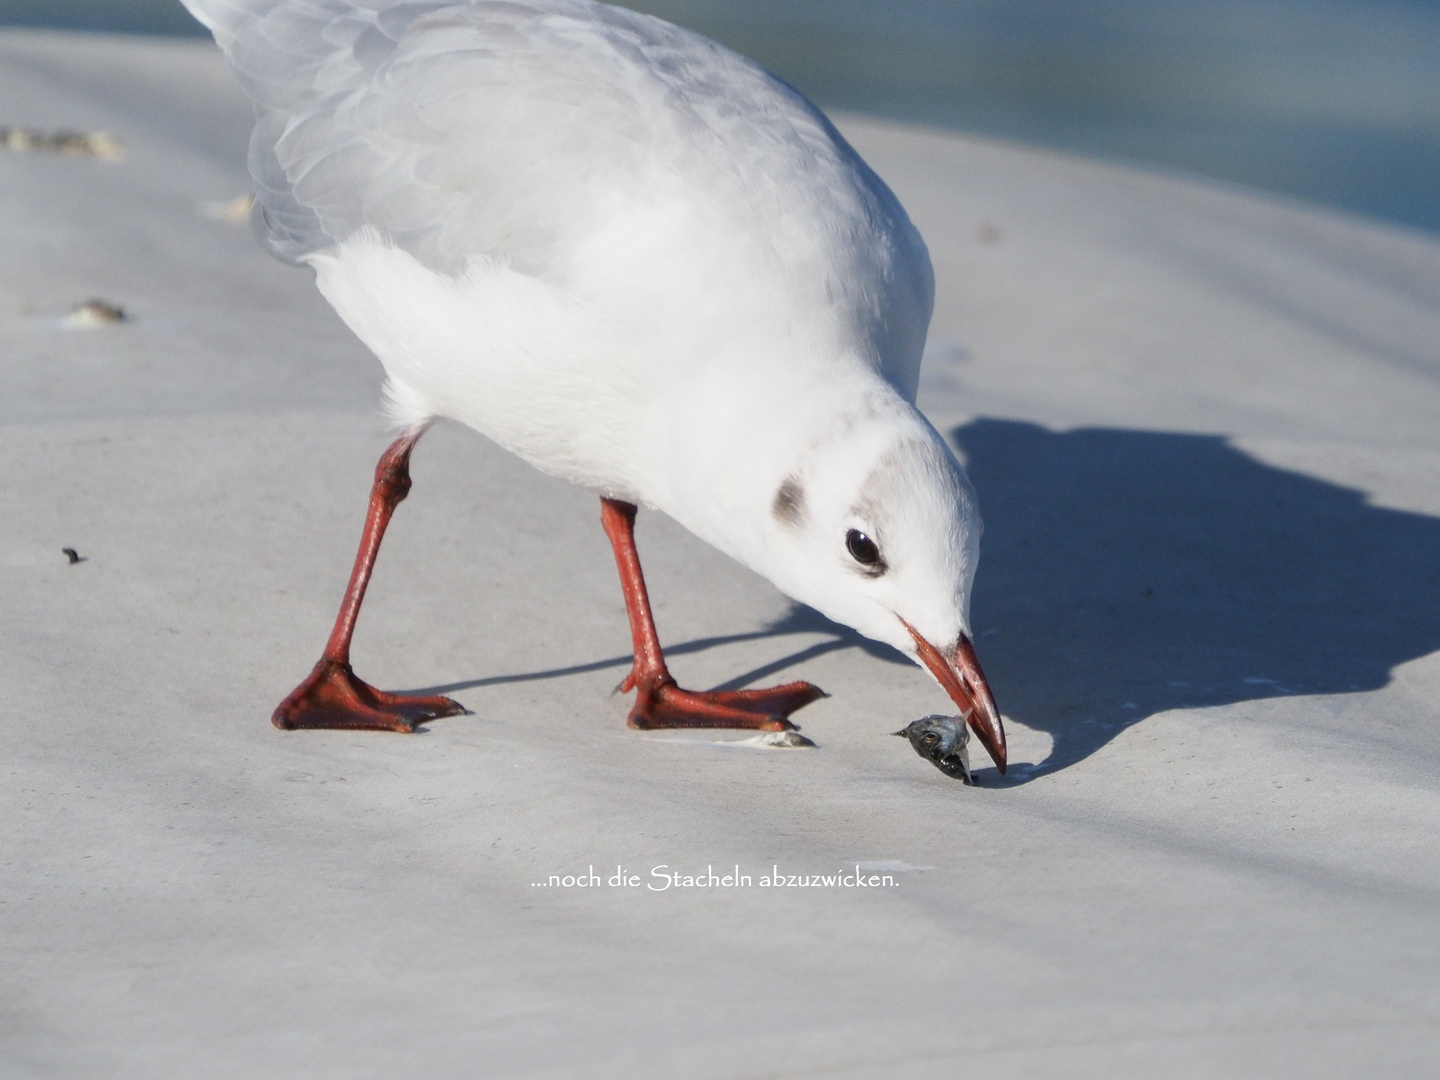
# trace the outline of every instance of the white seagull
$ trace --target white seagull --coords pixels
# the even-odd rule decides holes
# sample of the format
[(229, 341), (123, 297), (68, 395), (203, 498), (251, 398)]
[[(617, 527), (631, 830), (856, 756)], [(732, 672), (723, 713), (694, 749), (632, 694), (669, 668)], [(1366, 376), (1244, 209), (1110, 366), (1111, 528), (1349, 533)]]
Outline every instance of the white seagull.
[(409, 490), (408, 455), (428, 424), (441, 417), (467, 424), (543, 471), (596, 492), (618, 565), (634, 642), (632, 726), (794, 730), (787, 716), (823, 693), (804, 681), (761, 691), (689, 692), (669, 676), (649, 607), (632, 532), (637, 503), (659, 509), (806, 605), (918, 660), (944, 687), (1002, 772), (1007, 758), (1002, 722), (970, 642), (969, 603), (981, 528), (974, 492), (949, 446), (913, 405), (934, 287), (927, 249), (896, 198), (814, 105), (762, 68), (706, 38), (651, 17), (588, 0), (183, 0), (212, 32), (258, 113), (248, 155), (257, 199), (251, 222), (274, 255), (313, 268), (319, 290), (386, 368), (388, 407), (402, 434), (382, 455), (351, 583), (322, 661), (274, 713), (276, 726), (411, 730), (418, 721), (465, 711), (451, 699), (382, 693), (355, 677), (349, 663), (350, 636), (388, 519)]

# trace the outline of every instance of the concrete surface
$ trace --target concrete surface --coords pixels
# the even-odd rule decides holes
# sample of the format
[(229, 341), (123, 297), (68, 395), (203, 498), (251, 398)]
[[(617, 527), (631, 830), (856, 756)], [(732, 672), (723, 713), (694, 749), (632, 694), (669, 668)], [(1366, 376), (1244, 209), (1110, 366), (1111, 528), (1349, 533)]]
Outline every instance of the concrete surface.
[[(0, 35), (0, 124), (110, 130), (125, 143), (123, 162), (0, 152), (0, 716), (0, 1072), (7, 1077), (1244, 1077), (1437, 1076), (1440, 1036), (1440, 241), (1215, 185), (852, 119), (842, 126), (902, 197), (933, 248), (940, 293), (921, 405), (967, 456), (988, 523), (975, 604), (978, 646), (1011, 732), (1012, 774), (963, 788), (885, 734), (947, 701), (920, 671), (822, 621), (656, 515), (641, 515), (640, 541), (661, 631), (681, 681), (701, 687), (805, 676), (833, 694), (798, 717), (820, 750), (771, 750), (625, 729), (626, 700), (608, 696), (627, 666), (624, 609), (593, 497), (540, 476), (468, 431), (438, 428), (417, 449), (414, 490), (388, 538), (355, 643), (356, 670), (383, 688), (443, 687), (474, 711), (413, 736), (276, 732), (268, 713), (317, 658), (345, 582), (384, 429), (375, 409), (379, 372), (298, 271), (273, 263), (213, 207), (243, 192), (248, 108), (208, 45), (9, 31)], [(859, 863), (895, 882), (882, 888), (761, 886), (762, 876), (832, 874)], [(107, 329), (68, 328), (69, 306), (94, 295), (134, 315)], [(738, 867), (749, 887), (668, 887), (654, 874)], [(623, 865), (638, 886), (543, 884)]]

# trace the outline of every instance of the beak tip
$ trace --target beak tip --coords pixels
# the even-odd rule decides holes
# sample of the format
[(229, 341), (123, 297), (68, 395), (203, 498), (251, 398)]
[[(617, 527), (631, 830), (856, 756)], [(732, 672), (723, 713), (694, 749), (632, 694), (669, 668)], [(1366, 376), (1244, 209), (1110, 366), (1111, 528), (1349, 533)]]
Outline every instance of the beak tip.
[(900, 619), (916, 645), (917, 657), (947, 692), (966, 717), (972, 730), (1003, 775), (1006, 771), (1007, 759), (1003, 723), (969, 637), (962, 632), (950, 657), (942, 653), (905, 621)]
[(972, 717), (971, 729), (985, 748), (1001, 775), (1006, 773), (1008, 761), (1007, 748), (1002, 725), (997, 713), (993, 726), (982, 722), (977, 723)]

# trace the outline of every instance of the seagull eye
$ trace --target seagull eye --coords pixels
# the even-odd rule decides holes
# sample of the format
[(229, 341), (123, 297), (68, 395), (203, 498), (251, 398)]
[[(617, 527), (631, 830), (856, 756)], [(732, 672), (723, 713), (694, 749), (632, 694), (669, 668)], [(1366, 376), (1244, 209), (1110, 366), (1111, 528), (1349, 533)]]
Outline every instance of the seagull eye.
[(861, 564), (868, 567), (873, 567), (881, 565), (881, 557), (878, 547), (873, 540), (858, 530), (852, 529), (847, 532), (846, 541), (847, 550), (854, 559)]

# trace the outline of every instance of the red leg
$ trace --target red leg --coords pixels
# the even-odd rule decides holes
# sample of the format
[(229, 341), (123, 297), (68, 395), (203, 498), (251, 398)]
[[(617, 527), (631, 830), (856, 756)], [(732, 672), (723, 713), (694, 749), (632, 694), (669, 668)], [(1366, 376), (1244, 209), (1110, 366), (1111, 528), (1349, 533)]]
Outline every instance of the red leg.
[(349, 663), (349, 650), (358, 615), (383, 535), (396, 506), (407, 496), (411, 485), (408, 467), (410, 453), (421, 432), (415, 431), (399, 438), (383, 453), (377, 466), (368, 513), (353, 571), (339, 614), (322, 657), (308, 677), (276, 708), (271, 721), (280, 729), (315, 728), (370, 729), (412, 733), (417, 723), (443, 716), (463, 714), (466, 710), (454, 700), (441, 696), (424, 697), (393, 694), (375, 689), (356, 677)]
[(629, 726), (642, 729), (671, 728), (735, 728), (780, 731), (793, 730), (789, 714), (824, 696), (824, 691), (804, 681), (761, 690), (693, 692), (680, 689), (668, 671), (658, 639), (633, 537), (635, 505), (602, 497), (602, 523), (614, 549), (634, 642), (634, 666), (619, 688), (623, 692), (635, 689), (638, 695), (629, 716)]

